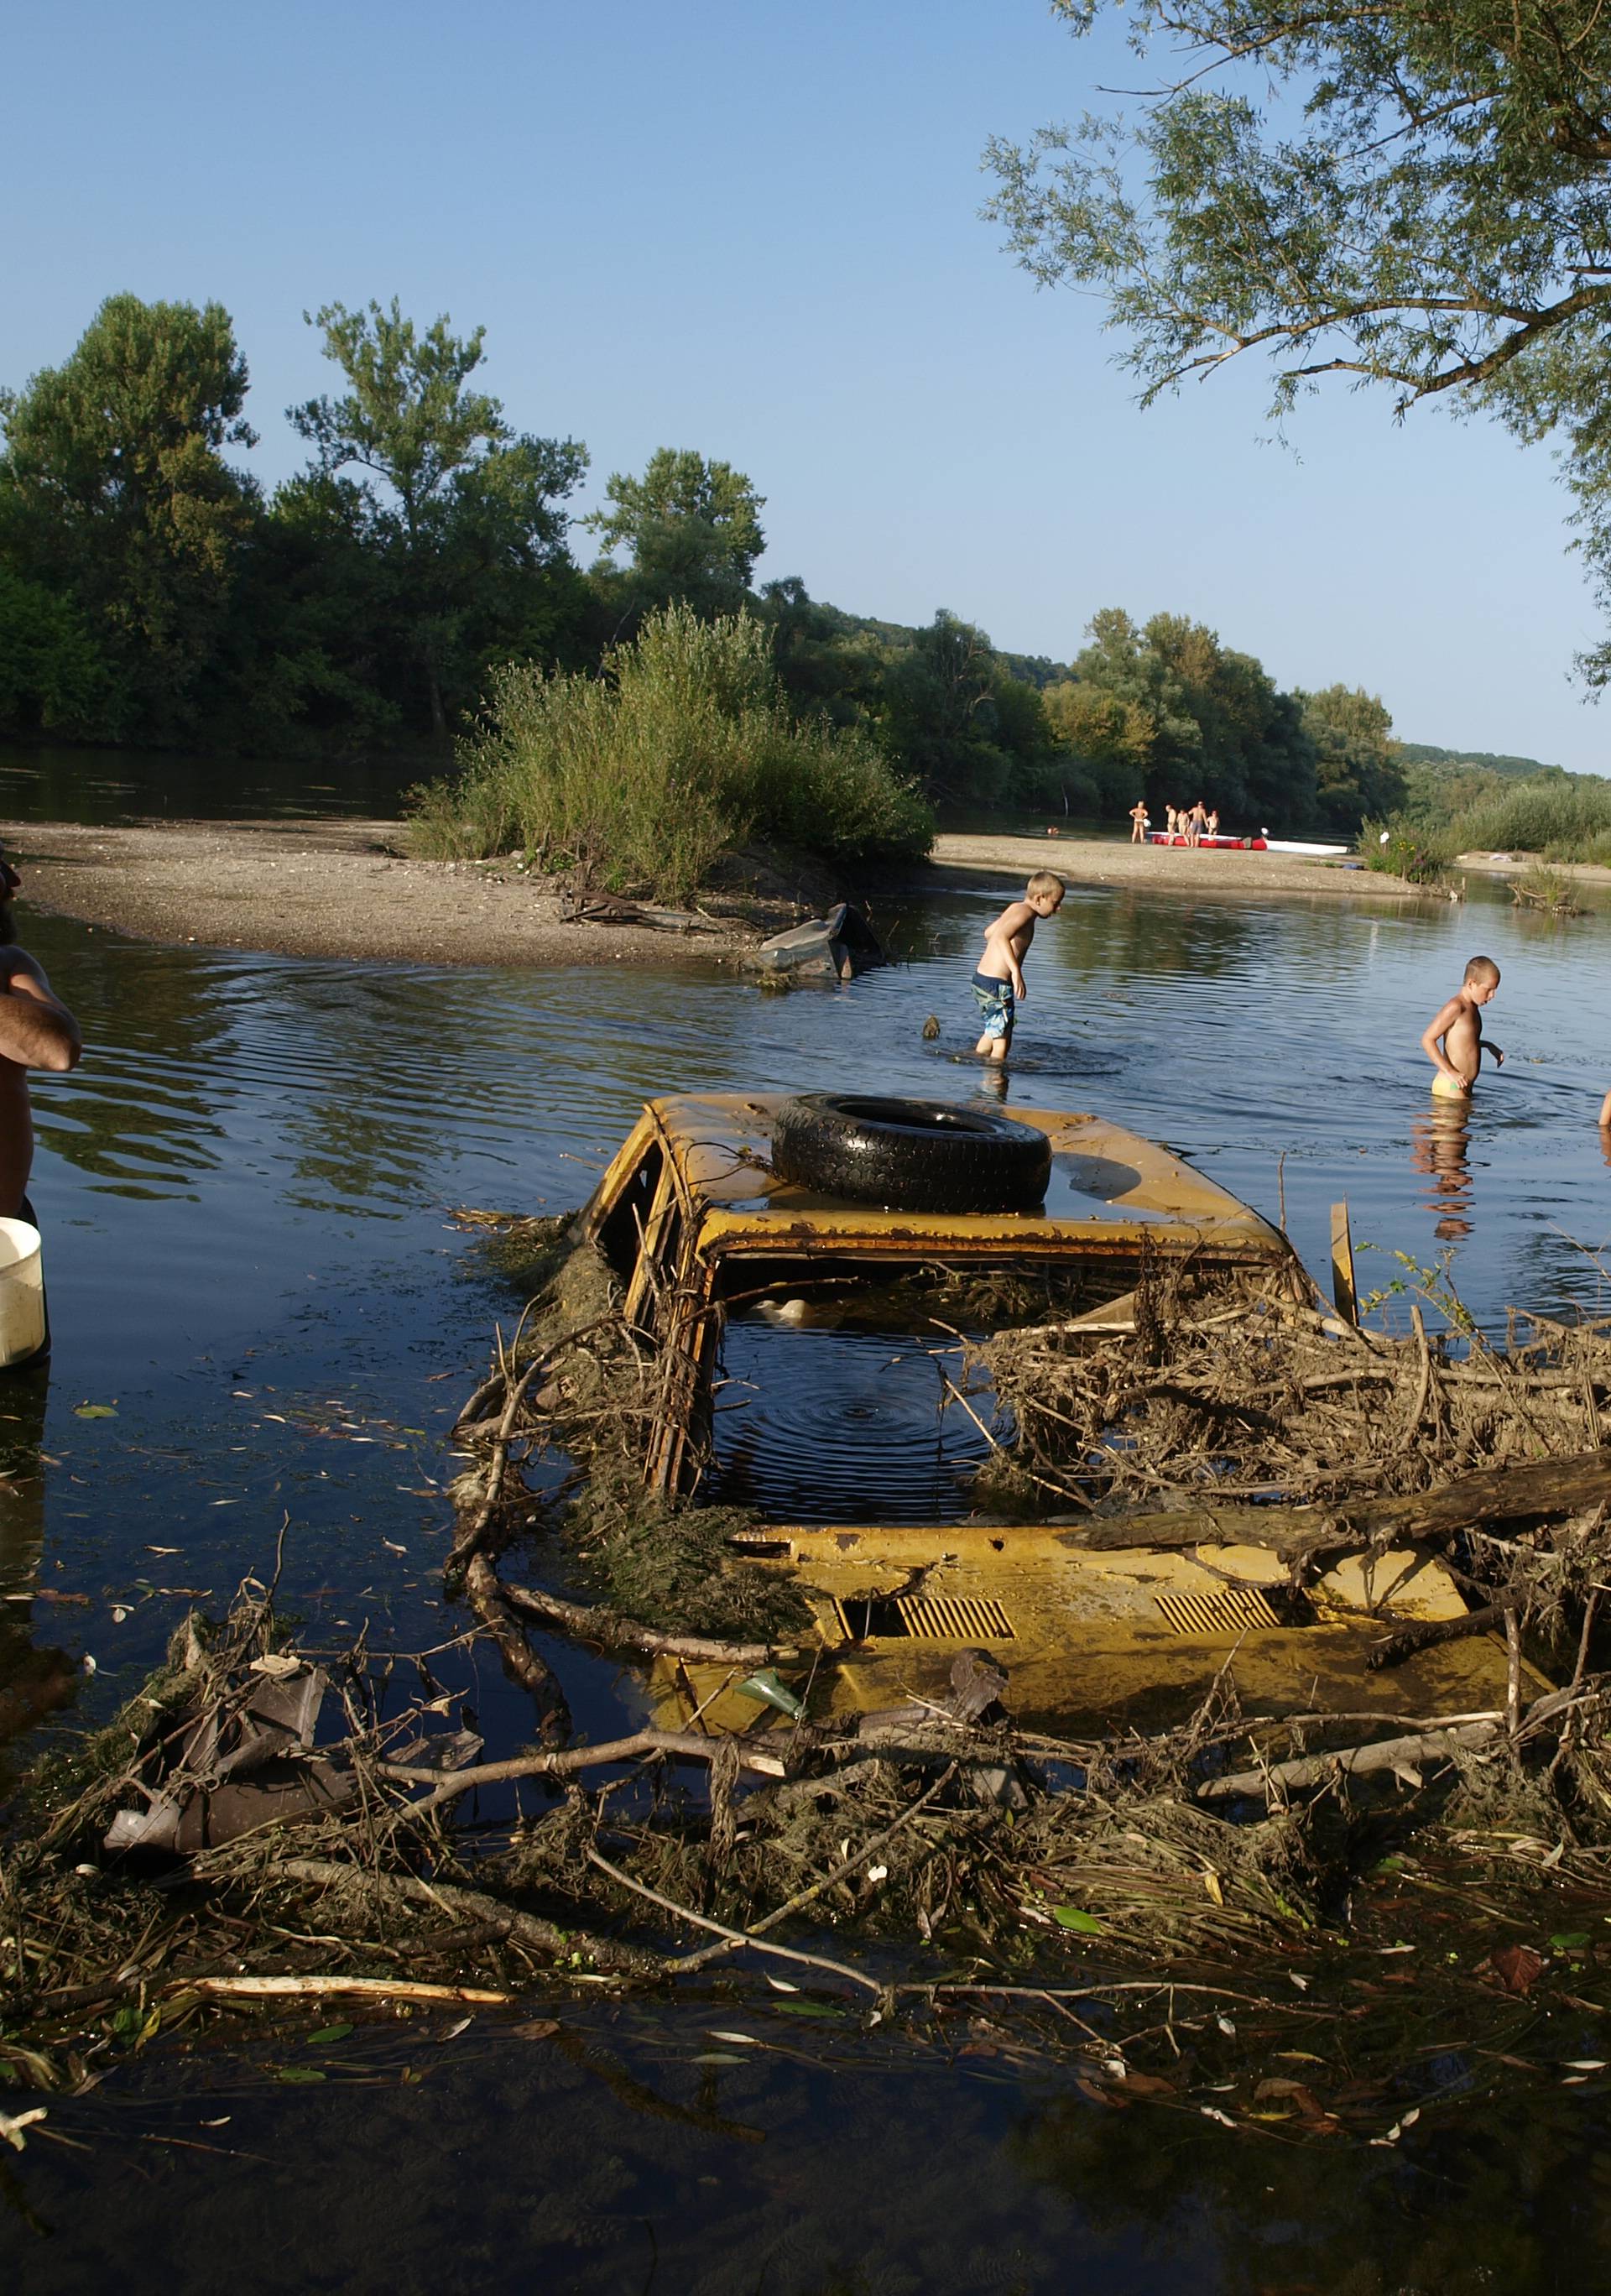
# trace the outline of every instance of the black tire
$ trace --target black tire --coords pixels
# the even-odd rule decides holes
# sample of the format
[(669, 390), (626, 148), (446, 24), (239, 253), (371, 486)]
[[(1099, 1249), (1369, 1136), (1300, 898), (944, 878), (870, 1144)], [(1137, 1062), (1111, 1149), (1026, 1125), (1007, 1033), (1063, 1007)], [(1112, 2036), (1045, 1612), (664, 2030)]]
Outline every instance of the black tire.
[(1031, 1210), (1043, 1201), (1051, 1171), (1051, 1144), (1043, 1133), (989, 1111), (936, 1102), (886, 1097), (823, 1094), (793, 1097), (780, 1107), (773, 1132), (773, 1168), (786, 1180), (817, 1193), (914, 1211), (992, 1213)]

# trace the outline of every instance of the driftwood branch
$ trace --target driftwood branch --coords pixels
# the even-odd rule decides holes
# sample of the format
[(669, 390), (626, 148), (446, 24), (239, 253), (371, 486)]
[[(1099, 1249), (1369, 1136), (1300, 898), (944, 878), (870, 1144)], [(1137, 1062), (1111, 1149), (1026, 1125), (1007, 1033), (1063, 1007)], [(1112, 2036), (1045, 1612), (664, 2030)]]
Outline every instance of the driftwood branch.
[(559, 1678), (532, 1648), (517, 1621), (510, 1614), (503, 1588), (493, 1564), (484, 1553), (471, 1553), (465, 1566), (464, 1588), (467, 1598), (496, 1644), (506, 1672), (534, 1697), (539, 1718), (539, 1733), (545, 1743), (557, 1744), (568, 1738), (571, 1729), (570, 1710)]
[(663, 1958), (635, 1946), (554, 1925), (483, 1893), (451, 1884), (406, 1875), (387, 1874), (334, 1860), (296, 1857), (276, 1861), (275, 1872), (325, 1888), (346, 1887), (386, 1903), (431, 1906), (484, 1924), (513, 1943), (531, 1948), (551, 1957), (567, 1959), (579, 1951), (600, 1967), (634, 1975), (658, 1977), (664, 1973)]
[[(429, 1784), (436, 1790), (408, 1808), (408, 1815), (417, 1816), (478, 1787), (536, 1777), (569, 1775), (591, 1768), (611, 1766), (649, 1755), (711, 1762), (730, 1741), (730, 1734), (664, 1731), (651, 1728), (594, 1745), (543, 1751), (502, 1761), (458, 1769), (444, 1779), (440, 1771), (385, 1762), (375, 1765), (376, 1775), (404, 1783)], [(748, 1746), (740, 1736), (739, 1769), (775, 1780), (786, 1775), (786, 1765), (780, 1757)]]
[(1285, 1761), (1213, 1779), (1198, 1788), (1198, 1799), (1210, 1803), (1239, 1798), (1267, 1800), (1272, 1789), (1298, 1789), (1323, 1785), (1338, 1777), (1417, 1768), (1422, 1763), (1496, 1743), (1502, 1734), (1503, 1718), (1498, 1716), (1449, 1728), (1414, 1734)]
[(779, 1945), (756, 1935), (737, 1931), (678, 1904), (621, 1871), (595, 1850), (588, 1851), (589, 1861), (621, 1886), (657, 1906), (677, 1919), (716, 1934), (734, 1948), (749, 1948), (761, 1953), (823, 1971), (880, 1996), (886, 1989), (880, 1981), (848, 1965), (818, 1956)]
[(212, 1997), (258, 2002), (319, 1998), (338, 1995), (486, 2005), (506, 2005), (512, 1997), (506, 1991), (380, 1977), (314, 1974), (308, 1975), (176, 1977), (167, 1989), (193, 1990)]
[(1413, 1624), (1385, 1639), (1367, 1654), (1364, 1665), (1372, 1671), (1396, 1667), (1421, 1651), (1462, 1638), (1488, 1632), (1502, 1626), (1517, 1598), (1509, 1595), (1502, 1600), (1449, 1620)]
[(1202, 1506), (1108, 1518), (1068, 1527), (1070, 1547), (1185, 1549), (1201, 1543), (1271, 1547), (1285, 1559), (1403, 1539), (1436, 1537), (1490, 1521), (1563, 1516), (1611, 1500), (1611, 1448), (1466, 1474), (1438, 1489), (1393, 1499), (1344, 1503), (1337, 1506)]
[(758, 1643), (734, 1643), (699, 1636), (668, 1633), (655, 1629), (601, 1605), (585, 1605), (504, 1580), (501, 1582), (503, 1597), (513, 1608), (562, 1631), (611, 1651), (752, 1668), (798, 1655), (795, 1647)]

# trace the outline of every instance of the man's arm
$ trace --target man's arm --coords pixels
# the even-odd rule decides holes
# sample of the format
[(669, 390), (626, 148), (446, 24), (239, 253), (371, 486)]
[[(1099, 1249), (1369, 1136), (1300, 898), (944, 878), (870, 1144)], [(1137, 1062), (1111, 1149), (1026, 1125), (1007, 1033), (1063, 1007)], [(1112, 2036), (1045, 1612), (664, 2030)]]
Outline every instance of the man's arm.
[(1503, 1068), (1505, 1056), (1501, 1049), (1491, 1039), (1484, 1037), (1481, 1041), (1481, 1048), (1491, 1054), (1496, 1065)]
[(42, 967), (24, 951), (15, 946), (0, 948), (0, 1056), (21, 1066), (59, 1072), (69, 1071), (78, 1064), (82, 1052), (82, 1037), (76, 1020), (52, 991)]
[(1455, 996), (1450, 998), (1434, 1017), (1420, 1039), (1422, 1050), (1438, 1070), (1463, 1086), (1466, 1081), (1448, 1059), (1443, 1048), (1442, 1040), (1463, 1010), (1460, 997)]

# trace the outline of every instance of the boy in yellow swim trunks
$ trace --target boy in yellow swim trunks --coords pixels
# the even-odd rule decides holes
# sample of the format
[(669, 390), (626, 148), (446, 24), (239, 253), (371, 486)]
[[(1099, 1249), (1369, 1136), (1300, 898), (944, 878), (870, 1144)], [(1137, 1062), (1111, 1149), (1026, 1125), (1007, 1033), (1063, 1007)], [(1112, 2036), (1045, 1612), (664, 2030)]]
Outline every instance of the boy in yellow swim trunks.
[[(1496, 963), (1484, 955), (1468, 961), (1460, 988), (1436, 1013), (1421, 1037), (1421, 1046), (1435, 1070), (1431, 1086), (1435, 1096), (1463, 1100), (1469, 1096), (1478, 1072), (1484, 1044), (1480, 1013), (1497, 991), (1501, 973)], [(1504, 1053), (1490, 1039), (1484, 1045), (1498, 1066), (1503, 1066)]]

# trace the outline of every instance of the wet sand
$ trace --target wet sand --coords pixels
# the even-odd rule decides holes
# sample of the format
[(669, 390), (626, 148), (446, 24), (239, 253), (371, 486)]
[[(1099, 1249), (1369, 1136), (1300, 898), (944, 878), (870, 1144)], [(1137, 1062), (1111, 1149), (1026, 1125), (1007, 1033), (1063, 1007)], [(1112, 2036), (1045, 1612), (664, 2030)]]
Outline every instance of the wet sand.
[[(518, 871), (510, 860), (448, 864), (408, 857), (397, 821), (306, 820), (231, 823), (179, 822), (114, 828), (34, 824), (7, 838), (23, 872), (25, 902), (143, 939), (303, 955), (474, 964), (729, 962), (800, 914), (787, 902), (756, 903), (752, 918), (700, 917), (689, 931), (561, 922), (559, 886)], [(1048, 866), (1075, 883), (1135, 885), (1191, 895), (1270, 894), (1397, 901), (1419, 896), (1395, 879), (1281, 855), (1143, 848), (1094, 839), (942, 835), (929, 864), (904, 880), (914, 889), (985, 877), (1010, 882)]]

